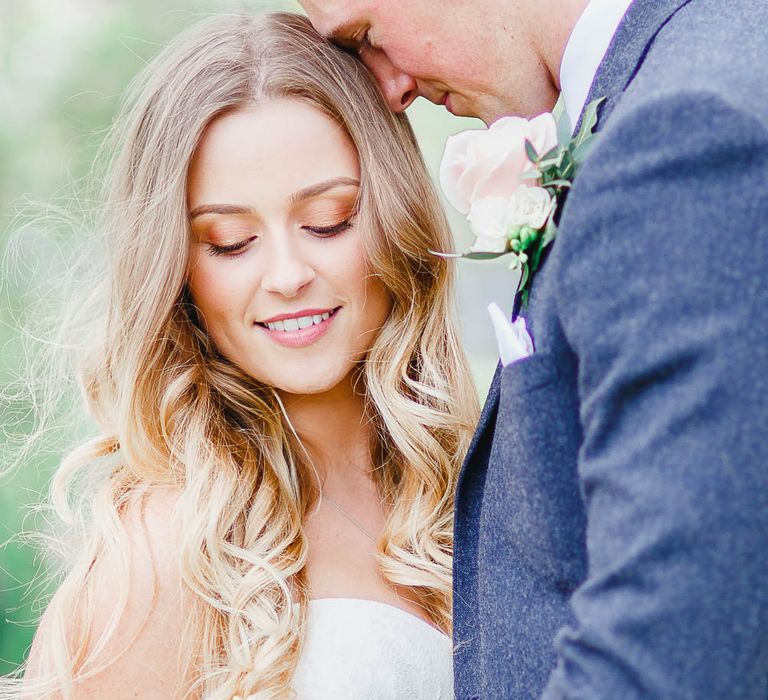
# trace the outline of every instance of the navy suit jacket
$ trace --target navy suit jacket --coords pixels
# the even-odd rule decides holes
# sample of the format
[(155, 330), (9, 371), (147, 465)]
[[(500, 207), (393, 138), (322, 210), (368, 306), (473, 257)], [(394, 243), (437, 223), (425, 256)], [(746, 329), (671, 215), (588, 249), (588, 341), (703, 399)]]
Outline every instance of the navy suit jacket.
[(768, 222), (768, 4), (763, 0), (636, 0), (620, 25), (592, 87), (590, 99), (605, 97), (596, 145), (578, 175), (562, 212), (560, 231), (534, 280), (526, 315), (536, 354), (497, 371), (458, 489), (455, 523), (455, 678), (457, 699), (547, 698), (630, 700), (635, 698), (768, 699)]

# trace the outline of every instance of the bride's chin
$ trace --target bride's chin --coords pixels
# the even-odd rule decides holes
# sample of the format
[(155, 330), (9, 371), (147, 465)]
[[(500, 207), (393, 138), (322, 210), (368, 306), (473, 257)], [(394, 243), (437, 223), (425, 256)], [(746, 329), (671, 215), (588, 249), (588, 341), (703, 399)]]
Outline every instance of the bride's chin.
[[(298, 357), (293, 361), (286, 361), (285, 357), (271, 357), (265, 358), (263, 353), (250, 353), (247, 358), (229, 356), (230, 360), (244, 372), (258, 382), (286, 395), (319, 395), (325, 393), (337, 395), (339, 391), (346, 392), (354, 382), (353, 378), (358, 364), (346, 357), (332, 356), (325, 352), (318, 352), (311, 356)], [(259, 357), (260, 362), (254, 362), (253, 357)]]
[(306, 395), (307, 396), (317, 396), (326, 393), (332, 392), (340, 386), (344, 381), (347, 373), (341, 373), (337, 376), (329, 370), (322, 376), (303, 377), (299, 380), (296, 373), (289, 377), (275, 378), (267, 383), (274, 387), (279, 392), (296, 396)]

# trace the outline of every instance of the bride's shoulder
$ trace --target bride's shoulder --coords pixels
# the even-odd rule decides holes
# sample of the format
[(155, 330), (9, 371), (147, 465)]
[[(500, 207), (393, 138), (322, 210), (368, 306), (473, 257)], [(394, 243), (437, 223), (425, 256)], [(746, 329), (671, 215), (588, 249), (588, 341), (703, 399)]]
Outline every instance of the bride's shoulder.
[(177, 551), (180, 530), (176, 516), (176, 509), (181, 497), (181, 489), (170, 486), (154, 486), (129, 501), (121, 514), (121, 519), (127, 538), (128, 547), (134, 557), (136, 565), (147, 567), (153, 564), (163, 566), (165, 562), (157, 560), (157, 555), (163, 554), (170, 555)]
[(133, 595), (139, 598), (172, 592), (180, 581), (180, 571), (178, 559), (181, 535), (175, 509), (180, 499), (180, 491), (172, 487), (154, 487), (142, 494), (140, 498), (133, 499), (123, 512), (121, 518), (125, 534), (126, 550), (124, 554), (116, 550), (106, 556), (103, 565), (98, 567), (100, 576), (109, 578), (116, 575), (115, 562), (108, 559), (124, 556), (131, 575)]
[[(179, 665), (179, 644), (188, 610), (184, 595), (178, 557), (180, 536), (174, 513), (179, 497), (179, 490), (163, 487), (154, 488), (131, 500), (118, 517), (105, 531), (84, 583), (74, 578), (65, 581), (52, 600), (40, 624), (30, 657), (29, 672), (34, 673), (44, 647), (54, 641), (60, 630), (67, 637), (83, 633), (82, 624), (87, 626), (85, 637), (93, 664), (104, 669), (76, 684), (78, 692), (95, 697), (114, 697), (129, 688), (141, 697), (172, 697), (181, 681)], [(81, 595), (73, 594), (78, 585), (82, 585)], [(70, 617), (65, 608), (70, 605), (73, 609)]]
[(175, 514), (180, 492), (172, 487), (154, 487), (130, 502), (121, 514), (120, 520), (124, 531), (122, 545), (104, 548), (102, 557), (94, 562), (95, 621), (112, 615), (115, 607), (115, 592), (121, 590), (122, 582), (121, 577), (128, 575), (126, 619), (145, 617), (147, 627), (167, 624), (174, 616), (182, 614), (182, 591), (179, 558), (181, 533)]

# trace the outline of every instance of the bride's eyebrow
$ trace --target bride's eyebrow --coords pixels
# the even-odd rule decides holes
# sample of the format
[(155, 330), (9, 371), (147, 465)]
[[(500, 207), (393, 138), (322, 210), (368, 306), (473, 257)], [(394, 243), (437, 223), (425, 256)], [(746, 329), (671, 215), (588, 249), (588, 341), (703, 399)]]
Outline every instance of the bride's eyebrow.
[(349, 177), (337, 177), (318, 183), (306, 187), (291, 195), (290, 201), (294, 204), (307, 199), (318, 196), (338, 187), (359, 187), (361, 183), (357, 179)]
[[(308, 186), (291, 195), (290, 200), (292, 204), (321, 195), (331, 190), (341, 187), (354, 187), (359, 188), (360, 184), (359, 180), (349, 177), (338, 177)], [(229, 215), (248, 214), (254, 216), (256, 212), (252, 207), (223, 204), (205, 204), (194, 208), (189, 214), (189, 220), (208, 214)]]
[(254, 214), (255, 210), (250, 207), (233, 205), (219, 204), (205, 204), (194, 208), (189, 214), (189, 219), (191, 220), (199, 216), (207, 214), (229, 215), (240, 214)]

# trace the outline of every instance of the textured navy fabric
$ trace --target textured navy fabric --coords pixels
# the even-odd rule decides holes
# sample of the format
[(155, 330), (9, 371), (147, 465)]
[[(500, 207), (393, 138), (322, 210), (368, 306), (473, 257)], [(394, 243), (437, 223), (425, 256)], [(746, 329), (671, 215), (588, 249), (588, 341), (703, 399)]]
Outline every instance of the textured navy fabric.
[(457, 495), (455, 577), (456, 694), (459, 699), (547, 698), (630, 700), (635, 698), (768, 699), (768, 223), (768, 10), (764, 0), (635, 0), (620, 26), (593, 84), (590, 98), (608, 97), (600, 115), (598, 143), (583, 167), (563, 210), (558, 236), (534, 280), (527, 316), (536, 354), (496, 372), (475, 442), (463, 468)]

